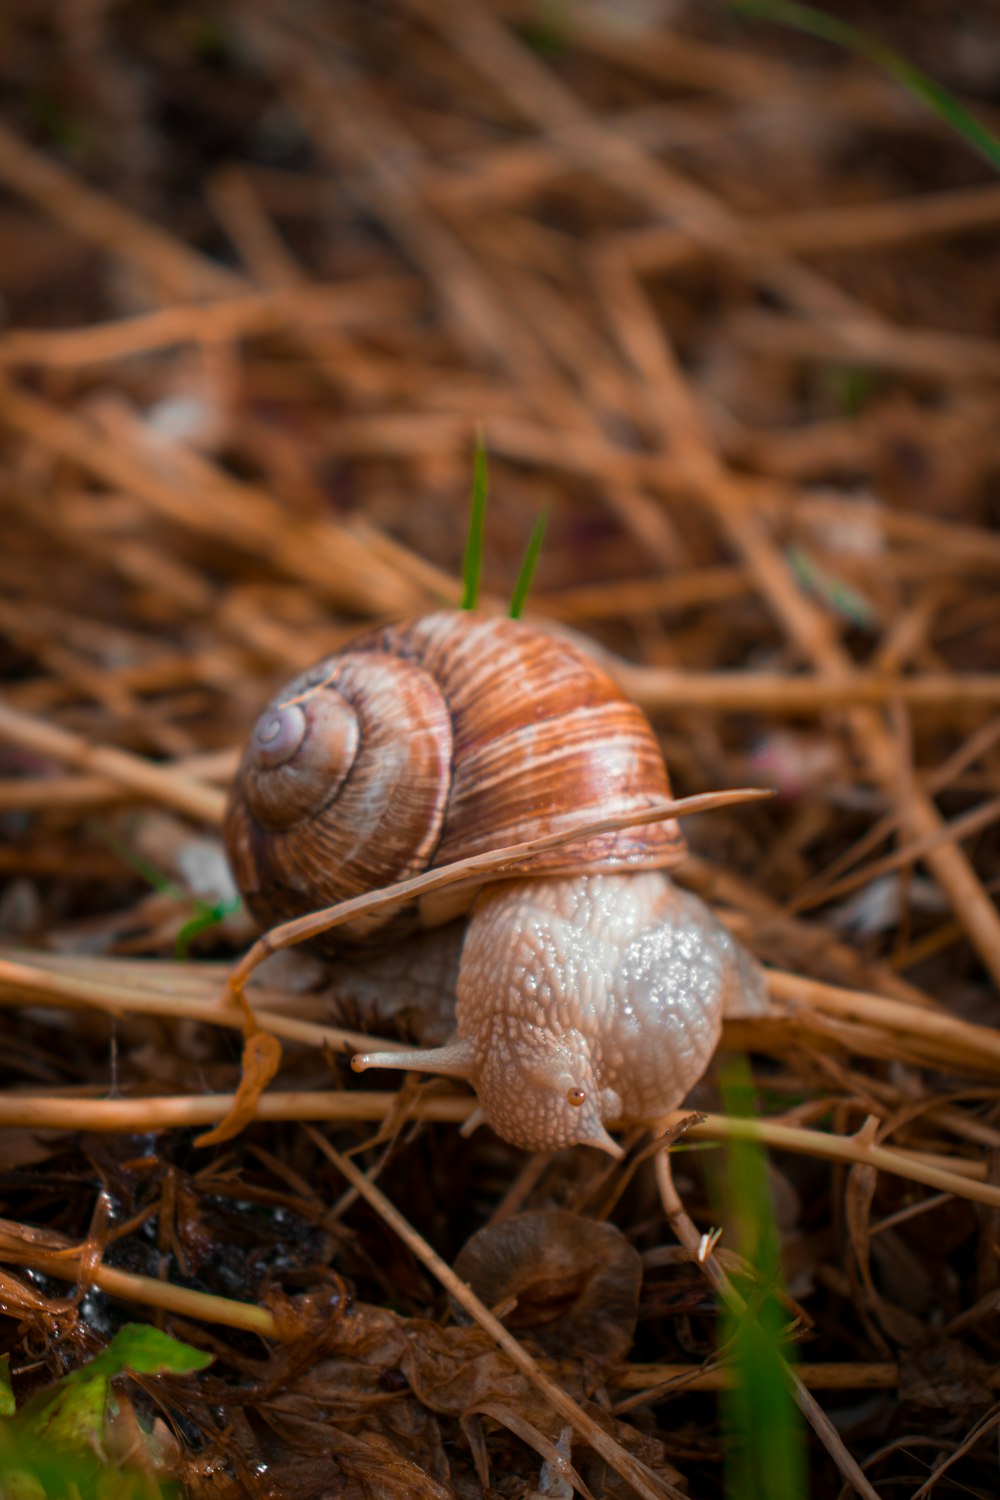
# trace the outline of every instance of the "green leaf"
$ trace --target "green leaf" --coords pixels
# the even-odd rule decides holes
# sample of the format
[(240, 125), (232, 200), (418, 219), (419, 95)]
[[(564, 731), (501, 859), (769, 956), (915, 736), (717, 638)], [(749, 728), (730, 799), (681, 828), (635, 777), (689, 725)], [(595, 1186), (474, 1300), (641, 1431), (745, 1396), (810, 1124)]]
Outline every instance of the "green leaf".
[(126, 1325), (96, 1358), (35, 1395), (14, 1417), (0, 1421), (0, 1492), (5, 1500), (125, 1500), (134, 1500), (162, 1493), (146, 1473), (102, 1461), (106, 1424), (115, 1404), (111, 1383), (114, 1377), (126, 1371), (151, 1377), (164, 1373), (185, 1374), (205, 1368), (214, 1358), (148, 1325)]
[(880, 67), (922, 101), (954, 130), (996, 170), (1000, 173), (1000, 140), (972, 114), (947, 90), (874, 38), (825, 12), (790, 0), (737, 0), (732, 9), (739, 15), (786, 25), (845, 47)]
[(533, 528), (512, 597), (508, 615), (514, 619), (521, 617), (533, 579), (544, 538), (548, 517), (547, 509), (538, 519)]
[(77, 1374), (99, 1372), (110, 1377), (126, 1370), (135, 1374), (156, 1375), (165, 1373), (184, 1374), (202, 1370), (212, 1363), (213, 1356), (170, 1336), (153, 1326), (142, 1324), (127, 1324), (120, 1330), (102, 1352)]
[(183, 1500), (177, 1484), (158, 1482), (149, 1470), (111, 1461), (105, 1462), (95, 1451), (77, 1452), (21, 1438), (10, 1423), (0, 1423), (0, 1494), (4, 1500)]
[(63, 1447), (91, 1449), (95, 1433), (101, 1432), (110, 1382), (113, 1377), (127, 1370), (135, 1374), (154, 1375), (165, 1373), (185, 1374), (205, 1368), (214, 1357), (177, 1340), (149, 1325), (130, 1324), (123, 1327), (102, 1352), (81, 1368), (66, 1375), (53, 1385), (39, 1392), (21, 1408), (12, 1424), (22, 1438), (56, 1444)]
[(4, 1354), (0, 1359), (0, 1417), (9, 1417), (14, 1413), (15, 1404), (10, 1375), (9, 1364), (9, 1354)]
[(488, 461), (481, 435), (477, 435), (475, 452), (471, 511), (468, 534), (463, 563), (463, 594), (461, 604), (463, 610), (474, 610), (478, 599), (484, 547), (484, 532), (488, 485)]
[(24, 1406), (15, 1420), (20, 1436), (27, 1441), (72, 1450), (87, 1451), (102, 1431), (110, 1380), (110, 1375), (86, 1367), (63, 1378), (53, 1390), (43, 1391)]

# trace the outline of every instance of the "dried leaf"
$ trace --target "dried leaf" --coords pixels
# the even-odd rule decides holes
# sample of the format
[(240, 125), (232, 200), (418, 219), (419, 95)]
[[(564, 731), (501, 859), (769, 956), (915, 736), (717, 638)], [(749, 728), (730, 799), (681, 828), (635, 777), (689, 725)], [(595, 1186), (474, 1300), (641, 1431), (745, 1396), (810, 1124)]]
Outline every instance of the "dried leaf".
[(945, 1339), (904, 1351), (900, 1358), (899, 1398), (925, 1408), (937, 1408), (948, 1412), (988, 1406), (993, 1399), (990, 1366), (957, 1340)]
[(641, 1258), (616, 1227), (557, 1209), (519, 1213), (473, 1235), (455, 1262), (455, 1271), (489, 1307), (515, 1297), (518, 1303), (504, 1321), (513, 1332), (527, 1336), (553, 1356), (582, 1355), (609, 1363), (624, 1357), (634, 1337), (642, 1275)]

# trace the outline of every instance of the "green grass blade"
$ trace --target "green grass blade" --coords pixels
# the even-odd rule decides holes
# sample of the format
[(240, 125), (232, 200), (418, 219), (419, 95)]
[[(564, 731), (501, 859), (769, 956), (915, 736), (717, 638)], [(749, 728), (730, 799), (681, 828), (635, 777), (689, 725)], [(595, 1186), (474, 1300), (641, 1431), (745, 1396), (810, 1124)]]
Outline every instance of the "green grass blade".
[(129, 868), (157, 892), (178, 900), (185, 900), (185, 893), (181, 887), (140, 854), (128, 848), (107, 825), (95, 822), (94, 827), (98, 835)]
[(468, 534), (463, 563), (463, 594), (461, 604), (463, 610), (475, 609), (478, 598), (484, 549), (484, 532), (488, 490), (488, 461), (481, 435), (477, 435), (474, 462), (472, 501)]
[(823, 11), (788, 0), (737, 0), (732, 9), (739, 15), (786, 25), (843, 46), (881, 67), (917, 97), (967, 141), (996, 171), (1000, 172), (1000, 141), (947, 90), (875, 39)]
[(540, 515), (533, 528), (514, 590), (508, 612), (513, 620), (521, 617), (531, 586), (544, 539), (548, 518), (547, 510)]
[(212, 905), (200, 901), (195, 915), (181, 927), (176, 936), (174, 950), (174, 959), (182, 963), (187, 959), (191, 943), (195, 937), (217, 925), (221, 924), (227, 916), (239, 910), (242, 904), (241, 899), (237, 897), (233, 899), (221, 901)]
[[(756, 1141), (730, 1142), (720, 1190), (720, 1221), (726, 1225), (725, 1243), (755, 1267), (755, 1281), (738, 1285), (748, 1305), (742, 1316), (726, 1311), (721, 1338), (732, 1352), (736, 1377), (732, 1388), (722, 1395), (722, 1413), (726, 1431), (725, 1476), (727, 1500), (802, 1500), (808, 1494), (803, 1423), (788, 1376), (789, 1351), (784, 1336), (788, 1312), (775, 1294), (781, 1287), (780, 1247), (764, 1153)], [(731, 1059), (721, 1078), (724, 1107), (728, 1114), (745, 1117), (754, 1113), (754, 1092), (746, 1059)]]
[(97, 824), (97, 831), (118, 857), (155, 890), (179, 902), (194, 902), (195, 913), (180, 929), (175, 940), (174, 957), (181, 962), (187, 958), (191, 940), (202, 932), (222, 922), (226, 916), (238, 910), (242, 904), (239, 896), (212, 904), (192, 896), (138, 853), (129, 849), (104, 824)]

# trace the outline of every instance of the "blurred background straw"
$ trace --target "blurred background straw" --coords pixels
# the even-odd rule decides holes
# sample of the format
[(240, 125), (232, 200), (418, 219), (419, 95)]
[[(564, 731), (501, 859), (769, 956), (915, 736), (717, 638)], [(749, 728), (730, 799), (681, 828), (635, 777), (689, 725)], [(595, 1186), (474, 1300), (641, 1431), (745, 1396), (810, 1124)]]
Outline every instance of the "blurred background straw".
[[(437, 1084), (367, 1095), (343, 1068), (363, 1026), (357, 996), (379, 993), (371, 1031), (400, 1025), (399, 970), (353, 973), (343, 989), (301, 952), (264, 970), (249, 990), (259, 1021), (284, 1041), (282, 1073), (249, 1132), (222, 1147), (196, 1148), (197, 1131), (227, 1115), (240, 1075), (239, 1018), (219, 1000), (227, 967), (253, 940), (226, 873), (217, 832), (240, 740), (281, 681), (374, 620), (458, 604), (476, 431), (490, 455), (482, 608), (503, 609), (537, 517), (549, 525), (525, 617), (582, 635), (655, 723), (679, 796), (761, 783), (779, 796), (689, 824), (692, 854), (680, 872), (771, 968), (776, 1017), (727, 1027), (726, 1049), (749, 1050), (799, 1371), (812, 1495), (996, 1493), (1000, 1095), (1000, 532), (1000, 183), (986, 161), (890, 73), (817, 37), (686, 0), (127, 3), (9, 0), (0, 13), (0, 996), (7, 1088), (0, 1105), (1, 1259), (10, 1266), (2, 1329), (19, 1399), (96, 1351), (121, 1319), (163, 1302), (148, 1279), (229, 1300), (212, 1332), (206, 1303), (166, 1301), (167, 1326), (218, 1356), (206, 1384), (160, 1402), (174, 1444), (158, 1469), (207, 1496), (214, 1459), (229, 1442), (228, 1494), (566, 1494), (565, 1453), (592, 1494), (736, 1494), (714, 1393), (733, 1383), (715, 1328), (740, 1242), (694, 1254), (720, 1213), (711, 1187), (718, 1142), (741, 1133), (707, 1083), (708, 1119), (655, 1174), (637, 1133), (624, 1169), (579, 1152), (529, 1160), (488, 1136), (458, 1137), (469, 1101)], [(645, 1262), (634, 1355), (616, 1365), (496, 1353), (479, 1329), (447, 1323), (448, 1266), (474, 1229), (553, 1206), (617, 1225)], [(892, 10), (853, 0), (837, 16), (932, 77), (994, 138), (1000, 129), (1000, 28), (989, 0)], [(454, 1402), (402, 1354), (402, 1326), (426, 1357), (456, 1360)], [(62, 1274), (99, 1289), (68, 1302)], [(281, 1325), (280, 1288), (301, 1321)]]

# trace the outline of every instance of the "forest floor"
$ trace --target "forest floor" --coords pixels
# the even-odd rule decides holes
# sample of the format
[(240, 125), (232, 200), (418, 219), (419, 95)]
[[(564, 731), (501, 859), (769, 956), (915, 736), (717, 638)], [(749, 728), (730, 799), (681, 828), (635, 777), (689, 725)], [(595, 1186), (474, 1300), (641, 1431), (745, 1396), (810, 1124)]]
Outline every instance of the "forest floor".
[[(832, 43), (705, 4), (263, 0), (117, 5), (7, 0), (0, 11), (0, 996), (0, 1332), (17, 1404), (52, 1426), (52, 1395), (125, 1324), (160, 1329), (215, 1358), (201, 1373), (135, 1351), (120, 1362), (135, 1374), (53, 1446), (78, 1455), (77, 1494), (107, 1485), (93, 1463), (122, 1468), (121, 1493), (272, 1497), (678, 1496), (743, 1500), (1000, 1493), (1000, 588), (1000, 184), (986, 160), (888, 72)], [(280, 684), (375, 621), (459, 604), (477, 431), (490, 459), (481, 609), (505, 609), (533, 525), (549, 518), (525, 619), (583, 634), (655, 724), (677, 795), (768, 785), (777, 796), (692, 820), (678, 880), (708, 901), (768, 969), (773, 1014), (726, 1026), (720, 1059), (685, 1114), (625, 1134), (623, 1162), (583, 1149), (526, 1155), (485, 1130), (459, 1135), (474, 1100), (459, 1084), (349, 1072), (360, 1028), (324, 962), (291, 949), (254, 974), (241, 1011), (225, 983), (256, 931), (234, 900), (219, 831), (241, 741)], [(992, 4), (884, 6), (853, 0), (836, 13), (922, 69), (1000, 134), (1000, 34)], [(399, 965), (365, 977), (384, 1033), (398, 1008)], [(482, 1247), (510, 1266), (511, 1285), (475, 1295)]]

